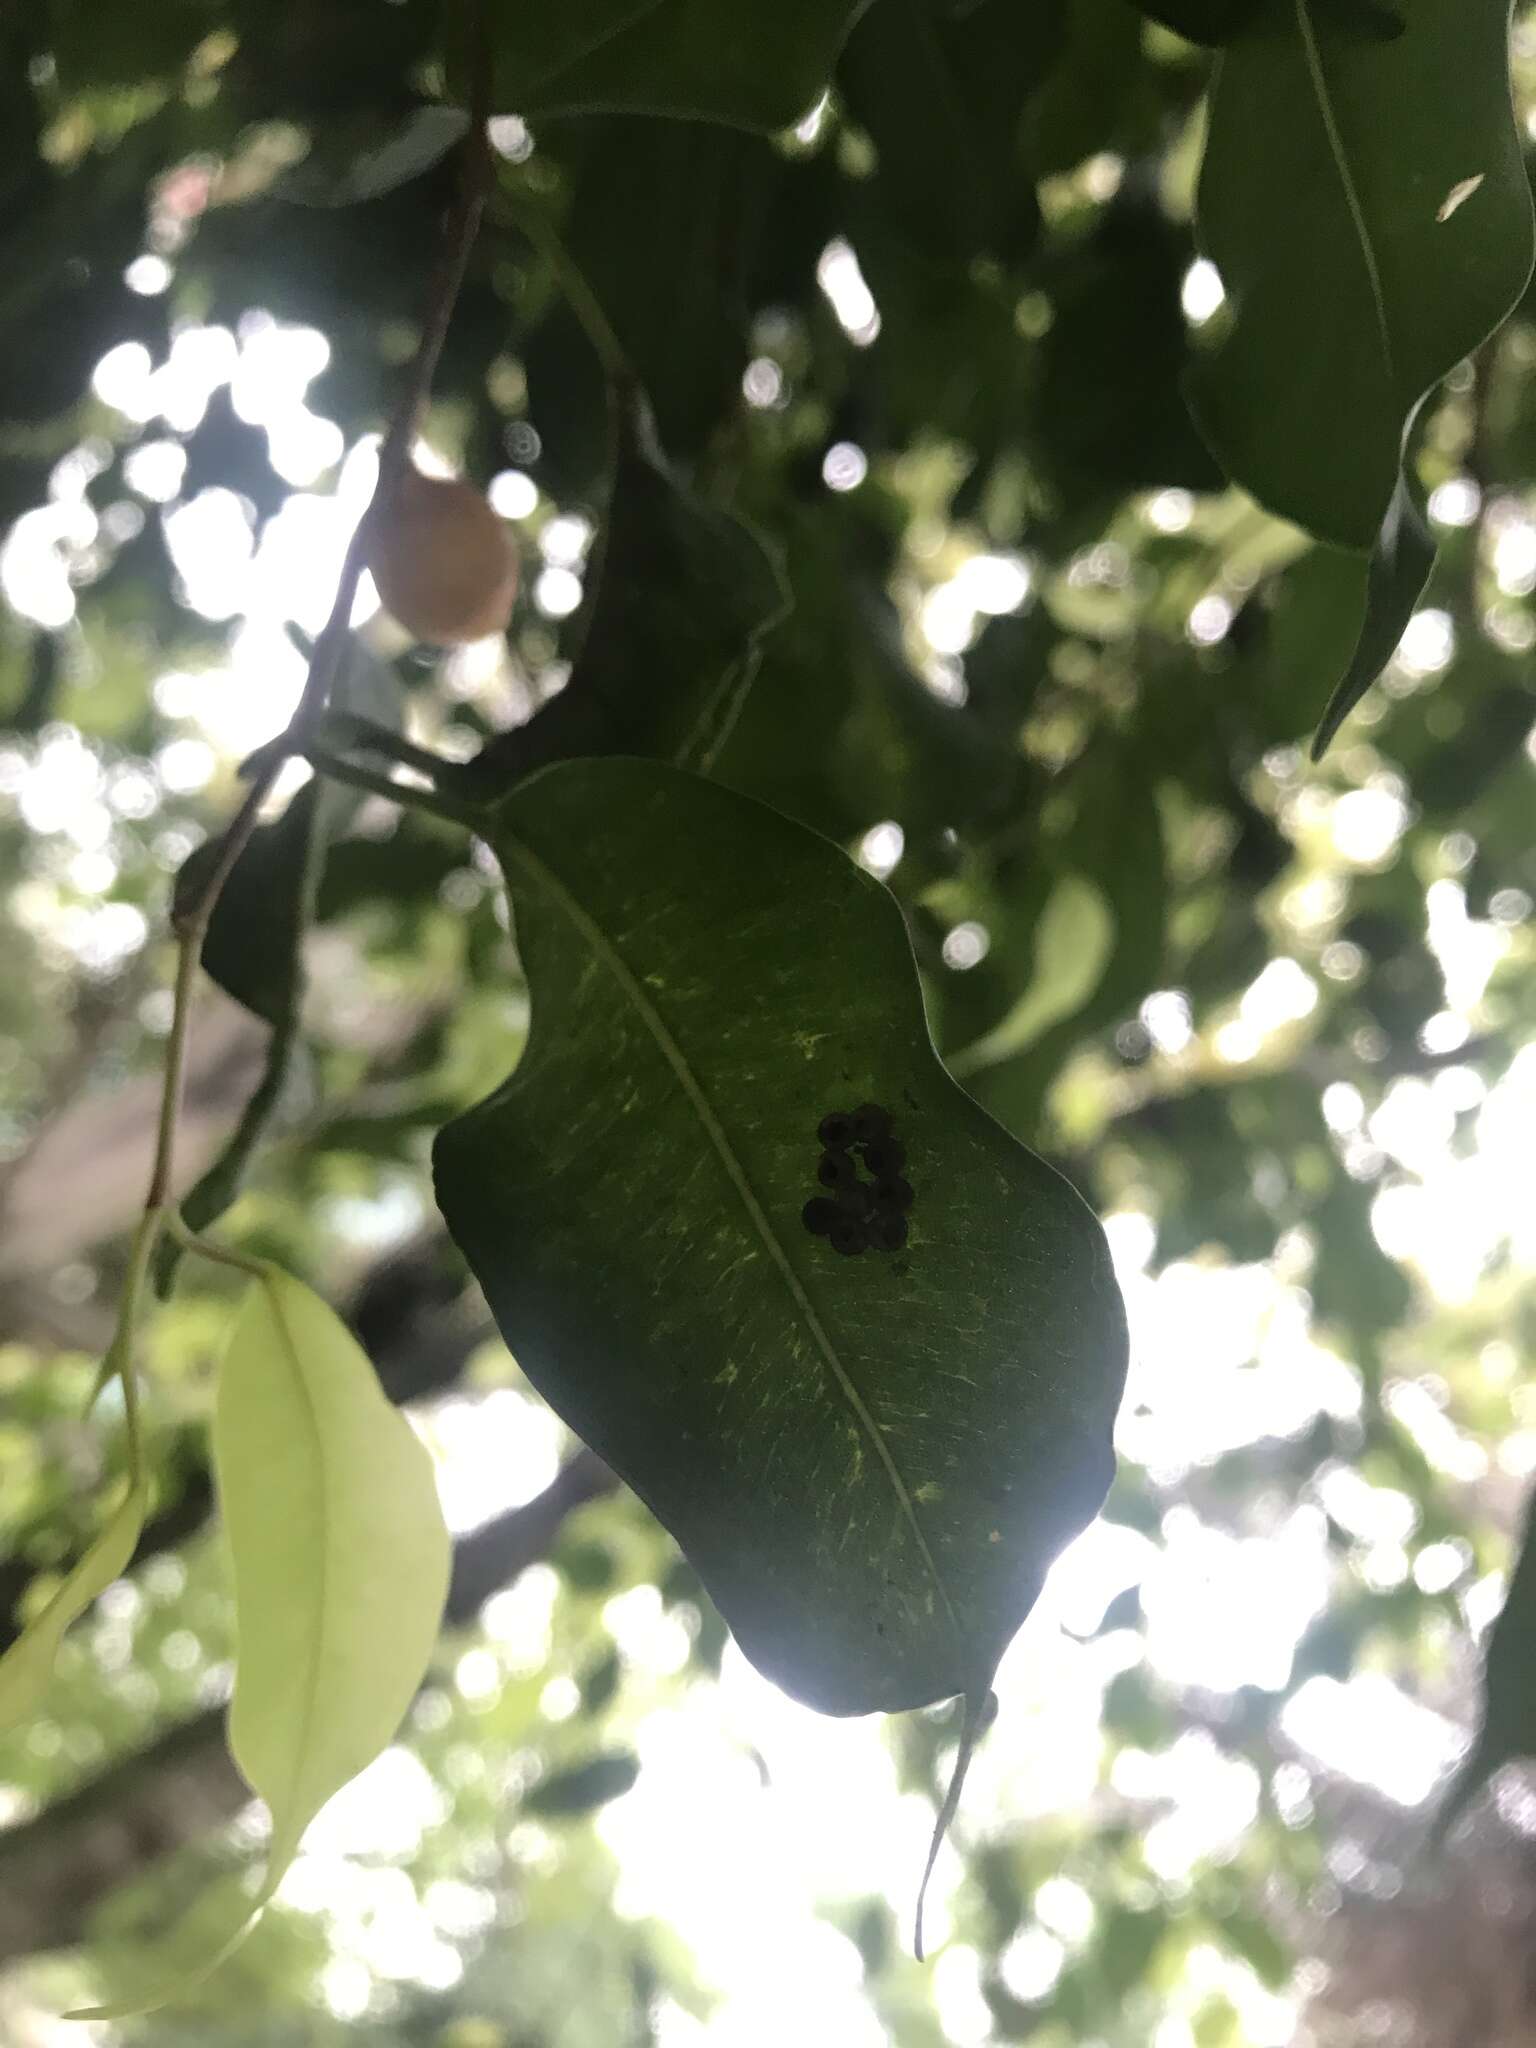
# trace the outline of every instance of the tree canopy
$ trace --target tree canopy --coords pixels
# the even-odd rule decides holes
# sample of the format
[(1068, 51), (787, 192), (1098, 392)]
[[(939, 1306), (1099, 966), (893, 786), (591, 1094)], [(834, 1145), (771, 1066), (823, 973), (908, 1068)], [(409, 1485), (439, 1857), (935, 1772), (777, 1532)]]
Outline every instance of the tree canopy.
[(1505, 2044), (1525, 2037), (1536, 1548), (1523, 1542), (1532, 1264), (1536, 316), (1530, 303), (1536, 18), (1492, 0), (444, 0), (49, 0), (0, 24), (0, 724), (0, 1966), (0, 2032), (51, 2045), (58, 2012), (88, 2010), (126, 2048), (540, 2048), (824, 2038), (842, 2043)]

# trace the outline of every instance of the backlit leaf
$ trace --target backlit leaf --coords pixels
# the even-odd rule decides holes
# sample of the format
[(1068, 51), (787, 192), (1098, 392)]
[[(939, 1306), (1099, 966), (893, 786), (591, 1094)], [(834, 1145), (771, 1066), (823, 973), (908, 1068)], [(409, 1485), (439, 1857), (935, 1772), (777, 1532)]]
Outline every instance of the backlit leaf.
[(387, 1745), (419, 1685), (440, 1626), (448, 1578), (449, 1546), (428, 1454), (401, 1413), (388, 1402), (364, 1353), (336, 1314), (307, 1287), (275, 1268), (247, 1296), (221, 1373), (213, 1434), (215, 1469), (234, 1569), (239, 1650), (230, 1721), (231, 1747), (246, 1778), (271, 1807), (273, 1832), (266, 1895), (319, 1807)]
[(150, 2010), (182, 1994), (223, 1960), (276, 1890), (309, 1823), (326, 1801), (388, 1746), (421, 1682), (438, 1633), (448, 1584), (449, 1546), (428, 1454), (401, 1413), (384, 1396), (369, 1360), (334, 1312), (300, 1281), (270, 1266), (246, 1296), (221, 1370), (213, 1427), (214, 1470), (234, 1571), (238, 1653), (230, 1720), (230, 1747), (245, 1778), (271, 1812), (271, 1837), (262, 1884), (215, 1925), (201, 1958), (154, 1995), (89, 2017)]
[[(1111, 1472), (1110, 1431), (1126, 1363), (1123, 1314), (1099, 1225), (1067, 1183), (994, 1124), (947, 1075), (931, 1047), (904, 922), (889, 894), (827, 841), (751, 801), (663, 766), (615, 760), (566, 763), (531, 778), (500, 805), (485, 829), (510, 881), (534, 1021), (525, 1057), (502, 1089), (440, 1133), (435, 1158), (439, 1201), (523, 1369), (565, 1418), (634, 1486), (681, 1543), (748, 1655), (784, 1688), (827, 1712), (895, 1710), (985, 1688), (1057, 1549), (1095, 1512)], [(820, 1119), (868, 1099), (893, 1114), (915, 1197), (906, 1247), (842, 1257), (801, 1222), (817, 1184)]]

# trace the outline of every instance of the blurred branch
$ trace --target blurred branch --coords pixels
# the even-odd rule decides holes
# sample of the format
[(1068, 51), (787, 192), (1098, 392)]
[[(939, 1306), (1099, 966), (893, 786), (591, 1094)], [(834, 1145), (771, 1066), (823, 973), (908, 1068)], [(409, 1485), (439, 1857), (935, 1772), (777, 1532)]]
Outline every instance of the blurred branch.
[[(0, 1838), (0, 1965), (81, 1942), (102, 1899), (161, 1858), (186, 1849), (236, 1816), (253, 1798), (227, 1752), (223, 1711), (215, 1709), (182, 1723)], [(486, 1599), (548, 1556), (568, 1515), (617, 1486), (614, 1476), (592, 1452), (582, 1451), (569, 1461), (546, 1492), (458, 1540), (445, 1622), (454, 1627), (470, 1623)]]

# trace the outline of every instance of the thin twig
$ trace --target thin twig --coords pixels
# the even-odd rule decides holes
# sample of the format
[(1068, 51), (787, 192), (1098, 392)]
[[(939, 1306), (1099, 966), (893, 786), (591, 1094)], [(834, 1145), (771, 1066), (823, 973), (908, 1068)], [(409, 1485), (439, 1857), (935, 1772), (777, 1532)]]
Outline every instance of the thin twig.
[(193, 969), (218, 899), (255, 828), (259, 814), (289, 757), (301, 753), (322, 719), (347, 643), (356, 591), (365, 563), (374, 508), (388, 501), (405, 470), (414, 437), (426, 405), (492, 181), (492, 162), (488, 137), (489, 77), (484, 55), (483, 4), (474, 10), (480, 47), (471, 127), (463, 144), (458, 195), (445, 227), (440, 257), (428, 291), (423, 326), (408, 383), (389, 426), (381, 451), (375, 492), (348, 545), (330, 614), (314, 647), (301, 700), (282, 739), (266, 751), (234, 819), (220, 841), (218, 854), (192, 897), (173, 906), (172, 928), (183, 950), (171, 1040), (168, 1050), (166, 1099), (146, 1209), (163, 1207), (171, 1187), (175, 1135)]
[[(175, 1151), (196, 977), (204, 941), (221, 892), (250, 841), (262, 809), (289, 757), (304, 753), (324, 714), (347, 647), (357, 588), (366, 560), (374, 511), (398, 489), (427, 402), (494, 175), (488, 132), (491, 93), (489, 23), (486, 0), (467, 0), (473, 46), (471, 127), (461, 146), (458, 190), (443, 231), (439, 258), (426, 295), (422, 329), (407, 385), (390, 421), (381, 450), (374, 494), (349, 541), (329, 617), (313, 649), (300, 702), (284, 734), (261, 756), (239, 809), (220, 839), (215, 860), (186, 897), (174, 896), (169, 924), (180, 949), (154, 1158), (134, 1255), (134, 1271), (141, 1280), (166, 1225), (173, 1199)], [(131, 1283), (124, 1295), (110, 1355), (118, 1364), (131, 1403), (131, 1351), (140, 1287)]]

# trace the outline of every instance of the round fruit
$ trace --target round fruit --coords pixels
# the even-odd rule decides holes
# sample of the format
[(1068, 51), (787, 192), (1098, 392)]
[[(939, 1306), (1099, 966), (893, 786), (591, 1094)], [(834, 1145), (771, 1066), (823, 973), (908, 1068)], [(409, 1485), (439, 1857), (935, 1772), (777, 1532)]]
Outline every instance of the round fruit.
[(518, 556), (504, 525), (480, 493), (462, 480), (432, 478), (408, 467), (388, 497), (375, 505), (369, 515), (367, 562), (386, 610), (419, 641), (452, 646), (504, 631), (509, 621), (518, 579)]

